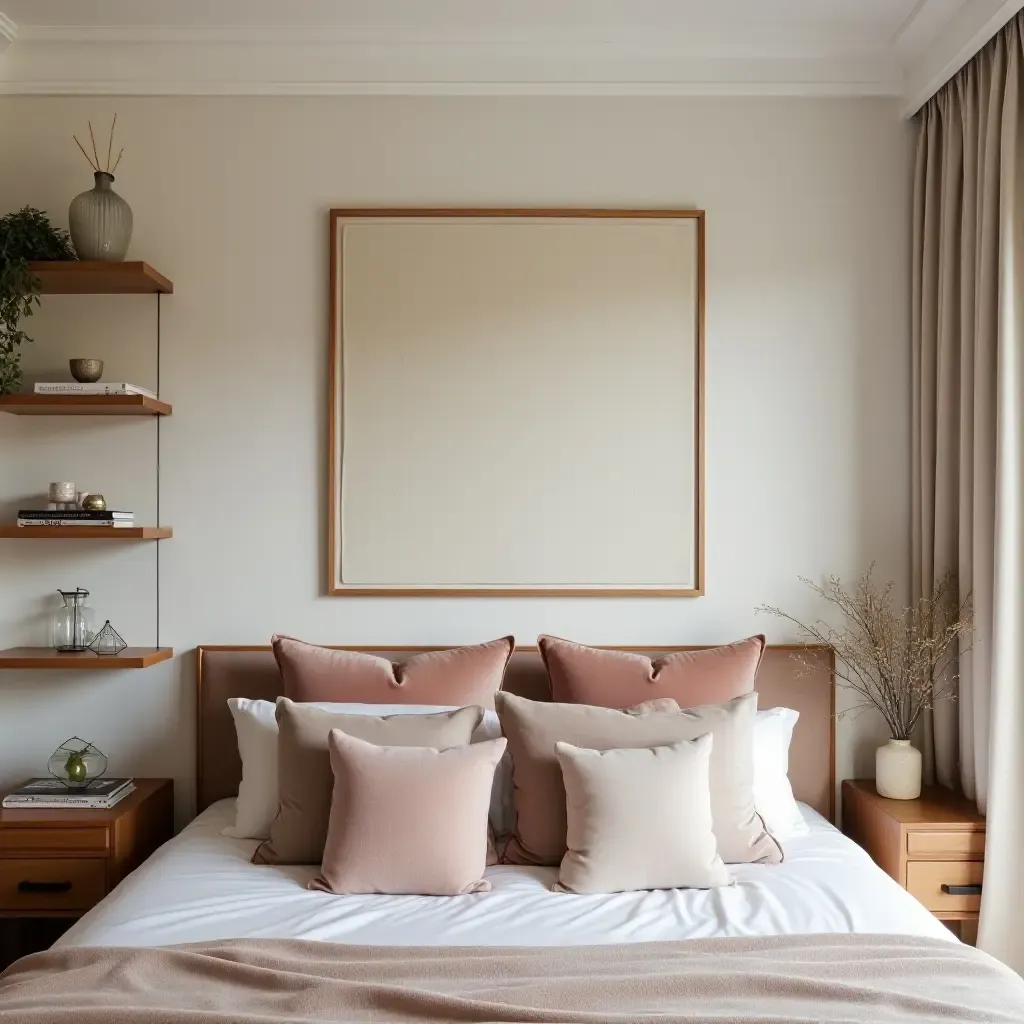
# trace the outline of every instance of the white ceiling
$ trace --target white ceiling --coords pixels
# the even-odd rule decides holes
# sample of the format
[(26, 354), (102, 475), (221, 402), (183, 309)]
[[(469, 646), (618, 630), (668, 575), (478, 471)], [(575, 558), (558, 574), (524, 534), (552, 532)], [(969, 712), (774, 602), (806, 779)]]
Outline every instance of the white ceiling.
[(1024, 4), (1024, 0), (467, 0), (0, 0), (0, 93), (237, 94), (329, 94), (354, 93), (675, 95), (679, 94), (898, 95), (912, 112)]

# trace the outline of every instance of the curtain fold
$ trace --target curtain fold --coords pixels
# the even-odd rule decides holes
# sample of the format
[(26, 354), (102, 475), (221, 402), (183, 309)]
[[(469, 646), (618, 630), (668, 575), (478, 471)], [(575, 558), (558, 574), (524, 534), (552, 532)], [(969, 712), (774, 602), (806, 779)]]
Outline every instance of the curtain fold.
[(1018, 15), (921, 110), (915, 175), (912, 335), (912, 581), (915, 601), (949, 568), (957, 570), (961, 596), (974, 595), (976, 642), (960, 656), (959, 700), (938, 705), (925, 724), (926, 771), (943, 784), (964, 791), (989, 816), (979, 946), (1024, 972), (1024, 921), (1016, 911), (1024, 885), (1024, 484), (1024, 309), (1024, 142), (1021, 65), (1024, 54), (1024, 15)]

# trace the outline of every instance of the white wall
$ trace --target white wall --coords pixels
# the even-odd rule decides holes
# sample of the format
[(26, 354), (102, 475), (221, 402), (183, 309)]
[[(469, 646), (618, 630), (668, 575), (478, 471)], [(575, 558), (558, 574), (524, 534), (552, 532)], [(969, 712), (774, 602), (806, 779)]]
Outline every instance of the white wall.
[[(0, 212), (32, 203), (65, 225), (67, 204), (92, 178), (70, 135), (108, 122), (115, 108), (124, 156), (116, 186), (136, 212), (131, 258), (146, 258), (175, 281), (175, 295), (164, 300), (162, 390), (175, 412), (163, 425), (162, 516), (176, 533), (161, 549), (161, 642), (176, 647), (175, 661), (142, 672), (0, 672), (0, 786), (41, 770), (51, 749), (72, 733), (91, 739), (111, 755), (113, 771), (175, 776), (181, 816), (192, 803), (194, 646), (201, 643), (262, 643), (276, 630), (323, 642), (458, 644), (513, 632), (525, 642), (544, 630), (586, 642), (667, 643), (728, 641), (762, 629), (777, 641), (792, 634), (753, 611), (763, 601), (814, 614), (798, 575), (853, 574), (875, 559), (880, 576), (906, 583), (908, 568), (909, 130), (890, 101), (767, 99), (213, 99), (7, 98), (0, 100)], [(365, 600), (324, 597), (328, 208), (370, 205), (697, 205), (708, 211), (707, 597), (688, 600)], [(46, 642), (45, 610), (56, 587), (83, 585), (131, 643), (154, 642), (154, 545), (0, 541), (0, 646)], [(8, 515), (52, 479), (73, 479), (148, 517), (154, 512), (153, 423), (0, 417), (0, 512)], [(37, 341), (26, 353), (25, 368), (36, 377), (63, 370), (70, 355), (105, 355), (108, 379), (153, 380), (154, 299), (52, 298), (30, 324)], [(876, 724), (865, 719), (840, 725), (838, 777), (871, 772)]]

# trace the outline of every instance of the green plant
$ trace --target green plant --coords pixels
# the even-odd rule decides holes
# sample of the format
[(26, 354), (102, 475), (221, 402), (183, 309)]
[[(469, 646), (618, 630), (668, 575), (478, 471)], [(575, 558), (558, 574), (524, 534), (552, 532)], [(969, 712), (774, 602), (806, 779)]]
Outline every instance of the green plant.
[(33, 260), (73, 260), (77, 258), (67, 232), (53, 227), (45, 213), (27, 206), (19, 211), (10, 213), (0, 219), (0, 394), (12, 393), (19, 388), (22, 379), (19, 349), (22, 343), (33, 340), (18, 326), (24, 317), (32, 315), (34, 305), (39, 305), (40, 281), (31, 273), (28, 263)]

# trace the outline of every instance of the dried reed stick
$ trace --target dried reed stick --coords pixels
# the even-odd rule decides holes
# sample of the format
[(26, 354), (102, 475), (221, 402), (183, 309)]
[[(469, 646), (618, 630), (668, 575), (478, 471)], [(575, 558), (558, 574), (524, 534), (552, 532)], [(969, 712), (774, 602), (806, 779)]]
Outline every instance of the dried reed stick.
[(87, 122), (89, 129), (93, 152), (97, 169), (99, 169), (99, 159), (93, 131), (90, 120)]
[(112, 169), (108, 173), (112, 174), (116, 170), (124, 151), (122, 146), (120, 151)]
[(112, 149), (112, 143), (116, 121), (117, 114), (115, 112), (112, 123), (108, 144), (108, 155), (106, 165), (107, 173), (111, 173), (110, 161)]
[(74, 140), (92, 168), (93, 170), (98, 172), (99, 168), (93, 162), (86, 151), (75, 135), (72, 136)]

